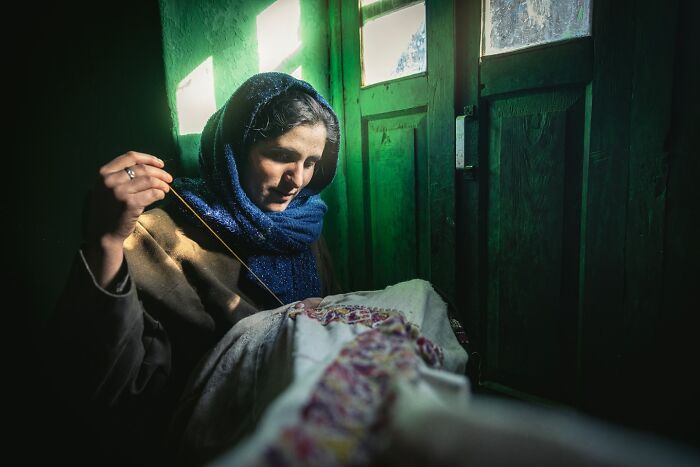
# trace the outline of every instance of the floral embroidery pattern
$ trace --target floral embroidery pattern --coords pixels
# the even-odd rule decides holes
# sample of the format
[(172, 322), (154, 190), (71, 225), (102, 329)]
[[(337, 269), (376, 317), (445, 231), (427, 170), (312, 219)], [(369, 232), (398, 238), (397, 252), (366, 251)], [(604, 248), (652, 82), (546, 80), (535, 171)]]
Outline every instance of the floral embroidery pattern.
[(356, 305), (341, 305), (316, 308), (295, 308), (290, 312), (288, 316), (293, 319), (302, 314), (318, 321), (325, 326), (333, 322), (339, 321), (348, 324), (360, 324), (368, 327), (372, 327), (394, 315), (401, 315), (401, 313), (395, 310), (372, 308)]
[(396, 310), (343, 305), (323, 307), (316, 309), (294, 309), (289, 315), (292, 320), (303, 314), (325, 325), (335, 322), (367, 326), (371, 329), (362, 333), (342, 348), (337, 358), (327, 367), (302, 410), (297, 424), (283, 429), (275, 443), (267, 448), (260, 463), (267, 465), (322, 465), (326, 466), (364, 464), (371, 460), (371, 456), (382, 444), (382, 433), (388, 422), (395, 395), (395, 385), (399, 379), (413, 383), (417, 382), (420, 358), (431, 367), (440, 367), (443, 359), (442, 349), (420, 334), (418, 328)]

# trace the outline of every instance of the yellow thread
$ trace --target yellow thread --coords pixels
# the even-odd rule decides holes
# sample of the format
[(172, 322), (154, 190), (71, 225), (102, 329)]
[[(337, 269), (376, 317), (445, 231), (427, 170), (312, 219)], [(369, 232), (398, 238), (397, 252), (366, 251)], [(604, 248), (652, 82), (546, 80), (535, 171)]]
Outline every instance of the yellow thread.
[(284, 304), (269, 288), (248, 266), (220, 237), (198, 214), (179, 194), (172, 186), (169, 187), (172, 192), (202, 223), (221, 243), (243, 266), (251, 273), (266, 290), (282, 305)]

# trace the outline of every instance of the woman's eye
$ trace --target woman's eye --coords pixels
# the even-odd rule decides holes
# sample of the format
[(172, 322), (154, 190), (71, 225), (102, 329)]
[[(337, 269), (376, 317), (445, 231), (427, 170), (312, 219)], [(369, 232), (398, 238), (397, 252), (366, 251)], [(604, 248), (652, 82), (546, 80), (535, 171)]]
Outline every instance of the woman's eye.
[(306, 161), (304, 165), (305, 165), (306, 168), (310, 168), (315, 166), (316, 162), (315, 160), (308, 160), (310, 161)]
[(284, 153), (273, 153), (268, 156), (268, 157), (273, 160), (277, 162), (285, 163), (294, 161), (294, 157), (292, 155)]

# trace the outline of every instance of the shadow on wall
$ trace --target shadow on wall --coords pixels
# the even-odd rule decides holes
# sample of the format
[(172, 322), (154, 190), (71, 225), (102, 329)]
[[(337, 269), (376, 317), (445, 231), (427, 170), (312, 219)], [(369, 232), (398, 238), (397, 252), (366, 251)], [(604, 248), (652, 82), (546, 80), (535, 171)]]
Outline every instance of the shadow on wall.
[[(165, 159), (174, 154), (163, 66), (160, 21), (157, 1), (135, 0), (80, 7), (70, 4), (53, 4), (40, 8), (33, 4), (17, 4), (13, 18), (27, 23), (4, 41), (10, 58), (5, 78), (12, 81), (5, 88), (5, 102), (9, 101), (10, 132), (10, 164), (6, 171), (15, 175), (5, 179), (11, 210), (9, 255), (5, 256), (11, 269), (9, 287), (13, 311), (7, 329), (14, 338), (10, 340), (12, 363), (8, 369), (18, 389), (12, 405), (22, 412), (12, 431), (23, 441), (15, 444), (26, 462), (62, 446), (72, 450), (81, 449), (59, 435), (72, 433), (69, 420), (56, 420), (56, 426), (49, 426), (52, 395), (44, 392), (36, 342), (39, 330), (48, 316), (63, 285), (71, 262), (80, 242), (83, 205), (101, 164), (129, 150), (153, 153)], [(25, 440), (32, 440), (32, 449), (23, 450)]]

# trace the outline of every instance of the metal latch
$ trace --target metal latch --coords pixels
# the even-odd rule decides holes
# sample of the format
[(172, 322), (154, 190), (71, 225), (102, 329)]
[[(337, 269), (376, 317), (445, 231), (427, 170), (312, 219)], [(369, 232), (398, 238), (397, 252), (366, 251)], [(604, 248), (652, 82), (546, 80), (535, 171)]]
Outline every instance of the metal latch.
[[(456, 116), (455, 132), (456, 137), (455, 140), (455, 159), (456, 169), (461, 172), (462, 172), (471, 179), (475, 179), (478, 167), (474, 163), (465, 163), (465, 131), (468, 124), (477, 120), (476, 105), (467, 105), (464, 109), (464, 115)], [(469, 154), (474, 161), (476, 158), (476, 154)], [(475, 125), (469, 125), (473, 129)]]

